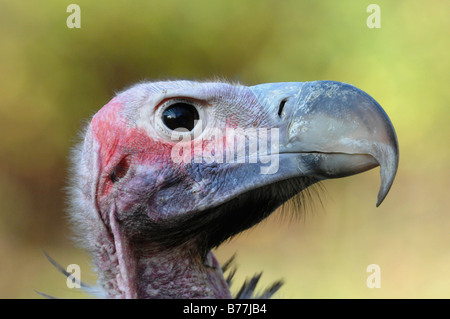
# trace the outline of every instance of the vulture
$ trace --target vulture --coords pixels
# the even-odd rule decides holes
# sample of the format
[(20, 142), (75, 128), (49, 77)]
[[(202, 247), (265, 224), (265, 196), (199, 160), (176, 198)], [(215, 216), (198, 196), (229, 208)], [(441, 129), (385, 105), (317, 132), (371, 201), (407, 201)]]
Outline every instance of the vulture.
[[(326, 179), (345, 177), (380, 166), (381, 185), (378, 194), (377, 207), (383, 201), (393, 182), (397, 169), (399, 156), (397, 139), (393, 126), (385, 112), (371, 96), (350, 84), (331, 81), (269, 83), (250, 86), (222, 81), (204, 81), (172, 80), (139, 83), (119, 93), (95, 114), (83, 132), (82, 140), (73, 150), (69, 192), (70, 204), (69, 215), (79, 242), (91, 254), (102, 298), (231, 298), (230, 285), (233, 269), (226, 279), (224, 274), (230, 263), (221, 267), (212, 250), (231, 237), (257, 224), (288, 200), (306, 190), (312, 185)], [(260, 275), (256, 275), (242, 286), (235, 298), (270, 297), (282, 284), (278, 281), (258, 296), (253, 294)]]

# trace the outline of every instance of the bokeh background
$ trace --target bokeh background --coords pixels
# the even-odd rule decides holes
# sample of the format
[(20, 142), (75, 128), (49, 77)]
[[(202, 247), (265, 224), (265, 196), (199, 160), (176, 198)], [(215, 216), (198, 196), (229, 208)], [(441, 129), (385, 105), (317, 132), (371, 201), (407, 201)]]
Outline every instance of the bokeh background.
[[(63, 266), (75, 263), (81, 265), (83, 281), (95, 282), (87, 255), (73, 245), (65, 213), (65, 192), (69, 151), (84, 123), (119, 90), (141, 80), (168, 79), (210, 79), (218, 76), (250, 85), (266, 82), (291, 81), (333, 80), (351, 83), (371, 94), (385, 109), (395, 126), (401, 150), (398, 175), (389, 195), (379, 208), (375, 207), (379, 181), (378, 169), (357, 176), (324, 182), (320, 198), (301, 218), (293, 219), (278, 211), (259, 226), (222, 245), (215, 253), (222, 263), (236, 252), (237, 273), (233, 291), (249, 276), (263, 270), (260, 289), (278, 279), (286, 280), (277, 298), (450, 298), (450, 291), (449, 114), (449, 0), (372, 1), (354, 0), (326, 1), (200, 1), (196, 0), (144, 1), (72, 1), (81, 7), (81, 29), (69, 29), (66, 25), (68, 1), (12, 1), (0, 0), (0, 298), (41, 298), (34, 290), (65, 298), (87, 297), (82, 292), (67, 288), (65, 279), (45, 258), (42, 251), (46, 251)], [(366, 285), (366, 266), (374, 263), (381, 267), (381, 288), (369, 289)], [(368, 29), (366, 8), (372, 2), (381, 7), (381, 29)]]

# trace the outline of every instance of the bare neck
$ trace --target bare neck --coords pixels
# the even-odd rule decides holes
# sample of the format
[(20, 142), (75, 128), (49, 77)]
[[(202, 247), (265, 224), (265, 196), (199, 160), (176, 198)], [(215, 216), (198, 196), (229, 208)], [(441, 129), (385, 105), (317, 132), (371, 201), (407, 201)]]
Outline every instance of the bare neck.
[(202, 261), (197, 251), (189, 243), (169, 250), (156, 250), (145, 245), (135, 245), (126, 249), (133, 252), (124, 255), (116, 248), (117, 258), (108, 257), (109, 261), (114, 261), (106, 272), (109, 278), (100, 278), (99, 280), (109, 296), (115, 298), (231, 298), (229, 288), (223, 276), (221, 267), (212, 252), (208, 253), (204, 261)]

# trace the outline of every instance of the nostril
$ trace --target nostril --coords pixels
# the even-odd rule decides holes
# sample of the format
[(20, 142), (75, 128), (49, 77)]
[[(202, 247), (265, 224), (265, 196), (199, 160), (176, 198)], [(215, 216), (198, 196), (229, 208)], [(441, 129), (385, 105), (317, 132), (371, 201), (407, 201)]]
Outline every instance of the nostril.
[(124, 157), (114, 168), (113, 170), (110, 174), (110, 180), (114, 183), (118, 181), (126, 175), (128, 171), (130, 166), (129, 162), (128, 157)]
[(278, 116), (281, 117), (282, 115), (283, 110), (285, 105), (287, 101), (287, 99), (283, 99), (280, 103), (278, 111)]

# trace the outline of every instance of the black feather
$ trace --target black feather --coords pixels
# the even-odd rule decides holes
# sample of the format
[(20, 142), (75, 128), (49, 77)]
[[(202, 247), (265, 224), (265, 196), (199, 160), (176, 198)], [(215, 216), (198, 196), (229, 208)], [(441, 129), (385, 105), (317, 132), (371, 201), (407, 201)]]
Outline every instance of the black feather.
[[(261, 273), (255, 274), (251, 279), (247, 279), (242, 286), (236, 295), (234, 299), (268, 299), (272, 297), (281, 287), (285, 283), (281, 280), (277, 281), (267, 288), (259, 295), (256, 294), (256, 287), (262, 275), (262, 271)], [(233, 265), (235, 258), (234, 254), (230, 259), (226, 261), (222, 267), (222, 271), (225, 272), (229, 271), (226, 281), (229, 287), (231, 288), (232, 280), (237, 271), (237, 266)]]

